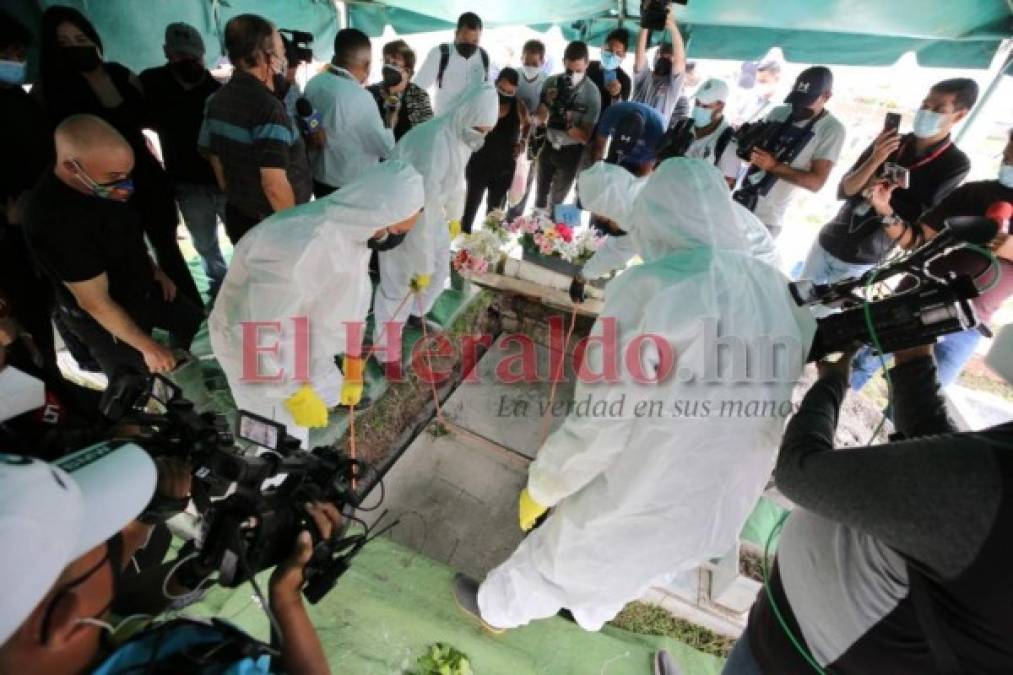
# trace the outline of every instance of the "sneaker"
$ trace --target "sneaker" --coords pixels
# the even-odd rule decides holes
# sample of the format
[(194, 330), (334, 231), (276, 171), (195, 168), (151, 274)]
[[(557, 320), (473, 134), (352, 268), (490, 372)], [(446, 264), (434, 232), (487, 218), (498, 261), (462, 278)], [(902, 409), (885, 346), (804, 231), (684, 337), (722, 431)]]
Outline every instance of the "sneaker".
[(670, 654), (665, 650), (660, 650), (655, 654), (654, 665), (654, 675), (681, 675), (681, 671), (676, 665)]
[(482, 619), (477, 600), (479, 585), (477, 581), (461, 573), (456, 573), (452, 583), (452, 588), (456, 602), (459, 608), (480, 624), (484, 630), (495, 635), (503, 634), (506, 629), (497, 628), (490, 625)]

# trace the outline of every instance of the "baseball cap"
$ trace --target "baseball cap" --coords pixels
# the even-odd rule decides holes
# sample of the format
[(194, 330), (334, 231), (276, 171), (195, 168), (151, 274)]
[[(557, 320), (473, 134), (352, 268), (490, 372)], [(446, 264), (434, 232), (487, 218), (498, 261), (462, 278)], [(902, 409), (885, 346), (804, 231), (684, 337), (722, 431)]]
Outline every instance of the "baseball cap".
[(197, 58), (203, 58), (205, 51), (204, 43), (200, 34), (195, 27), (182, 22), (170, 23), (166, 28), (164, 47), (169, 52), (189, 55)]
[(68, 564), (112, 536), (142, 512), (153, 494), (157, 480), (157, 470), (150, 456), (136, 444), (123, 442), (107, 442), (88, 447), (51, 463), (18, 455), (0, 454), (0, 597), (4, 598), (0, 616), (0, 644), (6, 642), (47, 594)]
[(705, 81), (697, 90), (695, 96), (698, 102), (707, 105), (717, 102), (727, 102), (730, 91), (728, 84), (723, 80), (716, 78), (712, 78)]
[(1013, 324), (1007, 324), (998, 330), (993, 339), (992, 345), (985, 359), (986, 364), (997, 374), (1004, 378), (1009, 384), (1013, 385)]
[(829, 68), (822, 66), (815, 66), (802, 71), (797, 78), (791, 90), (784, 102), (792, 105), (809, 106), (821, 95), (832, 90), (833, 82), (833, 76)]

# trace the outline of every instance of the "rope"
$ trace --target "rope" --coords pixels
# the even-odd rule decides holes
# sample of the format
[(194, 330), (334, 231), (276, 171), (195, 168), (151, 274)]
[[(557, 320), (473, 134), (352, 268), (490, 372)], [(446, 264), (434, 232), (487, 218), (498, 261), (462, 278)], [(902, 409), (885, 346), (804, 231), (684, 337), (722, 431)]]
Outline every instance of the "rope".
[[(575, 327), (578, 309), (574, 303), (571, 313), (570, 322), (563, 345), (563, 355), (560, 359), (560, 367), (557, 373), (552, 373), (549, 399), (547, 407), (543, 414), (540, 435), (540, 440), (537, 446), (541, 447), (547, 439), (550, 431), (552, 416), (551, 412), (554, 405), (558, 381), (562, 376), (565, 365), (565, 356), (567, 347), (569, 344)], [(550, 347), (550, 363), (551, 361), (551, 345)]]

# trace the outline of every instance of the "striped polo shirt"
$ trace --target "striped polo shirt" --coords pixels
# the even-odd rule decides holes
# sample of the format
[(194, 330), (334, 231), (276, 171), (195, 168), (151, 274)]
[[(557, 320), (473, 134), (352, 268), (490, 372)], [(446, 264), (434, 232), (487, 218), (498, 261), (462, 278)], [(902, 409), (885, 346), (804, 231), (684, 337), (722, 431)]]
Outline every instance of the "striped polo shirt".
[(223, 167), (226, 185), (226, 196), (230, 205), (249, 217), (262, 219), (274, 212), (263, 190), (260, 173), (261, 168), (285, 168), (297, 205), (309, 201), (312, 193), (312, 178), (301, 134), (285, 110), (283, 103), (260, 81), (248, 73), (237, 70), (227, 84), (209, 98), (199, 140), (201, 148), (218, 157)]

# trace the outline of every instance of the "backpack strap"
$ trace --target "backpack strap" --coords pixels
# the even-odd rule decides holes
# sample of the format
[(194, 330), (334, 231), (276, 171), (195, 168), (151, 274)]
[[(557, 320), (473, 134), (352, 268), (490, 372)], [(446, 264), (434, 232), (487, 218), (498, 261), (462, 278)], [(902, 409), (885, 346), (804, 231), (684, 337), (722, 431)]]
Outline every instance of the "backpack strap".
[(450, 55), (450, 45), (446, 43), (440, 44), (440, 59), (437, 77), (437, 87), (442, 88), (444, 75), (449, 63)]
[(722, 133), (715, 144), (715, 154), (714, 161), (715, 165), (719, 165), (721, 159), (730, 141), (736, 130), (729, 125)]
[(484, 80), (489, 82), (490, 66), (490, 59), (488, 54), (484, 48), (479, 47), (480, 54), (483, 62), (484, 72)]

